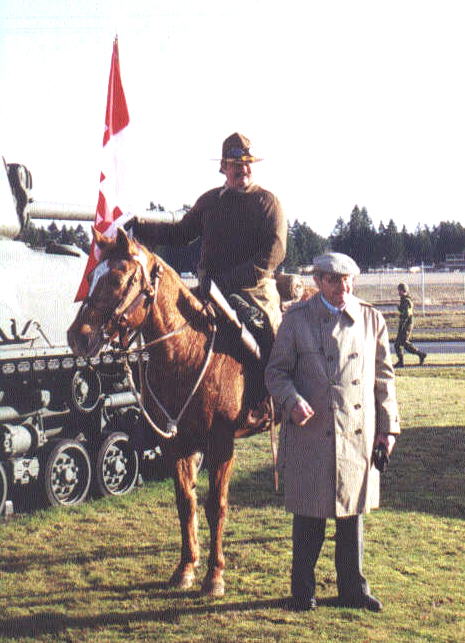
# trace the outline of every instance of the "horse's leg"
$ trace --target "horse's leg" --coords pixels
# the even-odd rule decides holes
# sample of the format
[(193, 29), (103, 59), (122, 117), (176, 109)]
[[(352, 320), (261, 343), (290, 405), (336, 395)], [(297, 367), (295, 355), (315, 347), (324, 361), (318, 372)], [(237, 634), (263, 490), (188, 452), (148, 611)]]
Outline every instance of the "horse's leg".
[(225, 562), (222, 543), (225, 523), (228, 507), (228, 497), (229, 485), (234, 463), (234, 450), (233, 435), (225, 432), (217, 432), (212, 435), (208, 461), (209, 471), (209, 492), (205, 509), (210, 529), (210, 553), (208, 563), (208, 569), (202, 585), (202, 592), (214, 596), (222, 596), (224, 592), (224, 583), (223, 574)]
[(197, 498), (196, 494), (197, 466), (197, 453), (183, 458), (177, 459), (175, 463), (174, 476), (176, 499), (182, 539), (181, 558), (179, 565), (170, 580), (170, 584), (182, 589), (186, 589), (192, 586), (195, 576), (194, 569), (199, 565), (199, 549), (197, 529)]

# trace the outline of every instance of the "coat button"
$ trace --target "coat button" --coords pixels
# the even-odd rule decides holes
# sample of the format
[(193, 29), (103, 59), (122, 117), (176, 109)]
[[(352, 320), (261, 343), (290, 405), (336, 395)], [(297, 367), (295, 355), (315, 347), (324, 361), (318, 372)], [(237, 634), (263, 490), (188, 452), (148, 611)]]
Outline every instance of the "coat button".
[(330, 437), (332, 436), (332, 432), (331, 431), (327, 431), (326, 434), (329, 438)]
[(354, 409), (358, 409), (357, 410), (361, 408), (361, 404), (358, 403), (354, 405)]
[(353, 385), (358, 385), (360, 384), (360, 380), (358, 379), (354, 379), (352, 382)]
[(328, 361), (330, 362), (334, 360), (334, 357), (331, 355), (330, 354), (327, 358)]

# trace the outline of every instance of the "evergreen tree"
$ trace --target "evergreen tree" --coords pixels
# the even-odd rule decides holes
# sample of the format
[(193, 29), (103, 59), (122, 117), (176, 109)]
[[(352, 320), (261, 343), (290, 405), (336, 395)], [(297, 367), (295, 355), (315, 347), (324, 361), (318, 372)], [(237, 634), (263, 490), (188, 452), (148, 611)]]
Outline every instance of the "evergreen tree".
[(296, 220), (293, 226), (290, 226), (288, 222), (287, 244), (287, 248), (286, 255), (284, 262), (284, 266), (288, 272), (292, 272), (296, 271), (300, 264), (300, 259), (299, 254), (293, 233), (293, 229), (298, 223)]
[(348, 242), (348, 233), (349, 235), (348, 225), (344, 221), (342, 217), (339, 217), (329, 239), (330, 245), (333, 251), (342, 252), (347, 254)]
[(433, 255), (435, 263), (440, 263), (444, 262), (447, 254), (456, 254), (464, 251), (465, 247), (465, 228), (459, 223), (446, 221), (448, 222), (441, 222), (438, 226), (434, 226), (431, 234), (433, 247)]
[(373, 250), (375, 247), (376, 233), (372, 222), (364, 206), (361, 211), (357, 205), (353, 209), (350, 217), (349, 226), (348, 241), (349, 249), (345, 252), (352, 257), (363, 271), (373, 265)]
[(55, 222), (53, 220), (47, 228), (48, 232), (48, 240), (51, 241), (58, 242), (60, 237), (60, 232)]
[(402, 251), (402, 239), (392, 218), (390, 220), (387, 227), (384, 231), (382, 237), (382, 245), (384, 253), (385, 262), (393, 266), (398, 266), (401, 260), (403, 252)]

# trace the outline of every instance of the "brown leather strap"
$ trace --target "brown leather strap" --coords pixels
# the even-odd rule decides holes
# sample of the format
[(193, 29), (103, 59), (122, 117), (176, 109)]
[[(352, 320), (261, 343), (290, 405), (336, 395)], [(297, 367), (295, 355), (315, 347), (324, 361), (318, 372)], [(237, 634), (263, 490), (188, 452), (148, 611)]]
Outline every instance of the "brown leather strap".
[(278, 492), (279, 484), (279, 475), (277, 467), (277, 462), (278, 440), (277, 429), (278, 425), (275, 420), (276, 419), (275, 408), (274, 403), (272, 398), (270, 398), (271, 405), (272, 411), (272, 418), (270, 430), (270, 438), (272, 455), (274, 480), (275, 492)]

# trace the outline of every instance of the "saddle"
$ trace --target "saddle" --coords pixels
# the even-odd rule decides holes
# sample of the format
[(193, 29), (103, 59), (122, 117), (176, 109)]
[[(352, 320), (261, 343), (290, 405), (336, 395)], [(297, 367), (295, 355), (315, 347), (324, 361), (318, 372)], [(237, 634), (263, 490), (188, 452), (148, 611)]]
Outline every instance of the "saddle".
[(280, 408), (275, 407), (272, 397), (267, 391), (264, 382), (264, 372), (266, 364), (266, 358), (262, 358), (263, 351), (255, 337), (240, 319), (236, 311), (229, 303), (214, 282), (210, 281), (208, 297), (216, 312), (220, 312), (220, 318), (226, 319), (235, 329), (240, 341), (242, 355), (238, 358), (244, 365), (246, 373), (246, 394), (244, 415), (239, 423), (239, 427), (235, 432), (235, 438), (243, 438), (269, 431), (273, 465), (275, 491), (278, 491), (277, 450), (277, 435), (282, 413)]
[(237, 311), (233, 308), (214, 282), (210, 280), (208, 296), (211, 302), (213, 302), (215, 308), (237, 329), (240, 338), (240, 342), (251, 358), (254, 358), (257, 362), (261, 362), (261, 349), (257, 340), (245, 324), (239, 318)]
[[(232, 307), (215, 283), (211, 281), (209, 287), (209, 298), (215, 309), (226, 322), (233, 326), (240, 349), (238, 353), (243, 353), (239, 357), (245, 368), (247, 385), (245, 406), (248, 410), (241, 424), (241, 428), (236, 431), (236, 437), (246, 437), (269, 430), (280, 421), (280, 415), (277, 411), (270, 396), (267, 391), (264, 382), (264, 371), (266, 363), (262, 356), (265, 352), (246, 324), (240, 320), (236, 309)], [(242, 299), (236, 295), (232, 295), (237, 300)]]

